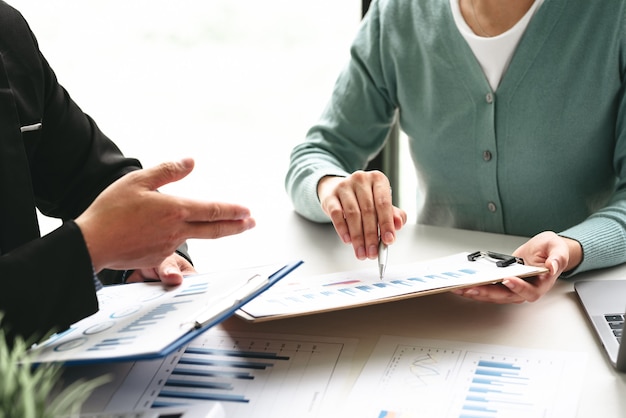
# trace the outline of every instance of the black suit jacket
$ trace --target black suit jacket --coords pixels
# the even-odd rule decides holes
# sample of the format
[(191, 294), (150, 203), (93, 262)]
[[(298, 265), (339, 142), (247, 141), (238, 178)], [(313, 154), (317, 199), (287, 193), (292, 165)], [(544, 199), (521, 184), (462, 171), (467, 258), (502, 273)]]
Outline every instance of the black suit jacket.
[[(11, 340), (15, 334), (30, 337), (40, 336), (52, 330), (64, 329), (72, 323), (97, 311), (91, 260), (80, 230), (73, 221), (104, 188), (126, 173), (141, 168), (137, 160), (124, 157), (120, 151), (98, 128), (92, 119), (81, 111), (58, 82), (54, 73), (40, 51), (35, 38), (21, 14), (5, 3), (0, 1), (0, 309), (4, 314), (3, 328)], [(65, 220), (60, 228), (42, 238), (39, 232), (35, 206), (44, 214)]]

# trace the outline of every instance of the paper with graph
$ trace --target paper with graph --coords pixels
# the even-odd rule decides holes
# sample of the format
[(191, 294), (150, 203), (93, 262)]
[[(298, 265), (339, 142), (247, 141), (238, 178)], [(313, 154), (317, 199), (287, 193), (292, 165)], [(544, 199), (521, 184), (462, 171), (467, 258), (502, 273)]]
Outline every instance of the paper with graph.
[(493, 260), (481, 257), (472, 262), (468, 258), (469, 253), (460, 253), (450, 256), (422, 262), (400, 265), (388, 264), (384, 279), (380, 279), (378, 269), (373, 266), (368, 269), (328, 274), (314, 277), (303, 278), (296, 282), (292, 281), (283, 282), (243, 306), (236, 314), (243, 318), (255, 322), (356, 307), (448, 291), (452, 289), (499, 282), (508, 277), (529, 277), (545, 272), (546, 268), (515, 263), (499, 268)]
[(159, 282), (137, 283), (105, 287), (97, 292), (99, 311), (92, 315), (77, 322), (63, 332), (56, 334), (31, 350), (36, 362), (62, 362), (76, 364), (108, 361), (127, 361), (163, 357), (231, 315), (238, 308), (277, 282), (299, 265), (300, 261), (284, 265), (272, 265), (196, 275), (186, 277), (181, 285), (169, 288)]
[(585, 354), (573, 352), (537, 350), (449, 341), (441, 341), (383, 336), (368, 360), (352, 390), (346, 409), (351, 415), (366, 418), (416, 417), (423, 418), (495, 417), (516, 418), (552, 417), (567, 418), (576, 416), (577, 404), (581, 391), (586, 361)]
[(176, 405), (181, 407), (208, 406), (220, 402), (228, 418), (310, 418), (336, 416), (334, 412), (346, 402), (344, 389), (350, 382), (350, 370), (357, 340), (344, 338), (225, 331), (215, 327), (163, 359), (136, 362), (105, 408), (105, 412), (134, 410), (138, 408), (154, 408), (157, 412), (160, 408)]

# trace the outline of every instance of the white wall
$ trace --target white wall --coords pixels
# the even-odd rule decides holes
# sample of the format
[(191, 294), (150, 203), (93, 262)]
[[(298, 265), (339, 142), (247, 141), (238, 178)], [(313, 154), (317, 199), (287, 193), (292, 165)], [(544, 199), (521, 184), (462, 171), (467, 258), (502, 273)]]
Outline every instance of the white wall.
[[(145, 166), (186, 156), (195, 157), (197, 167), (189, 177), (175, 184), (162, 188), (163, 192), (211, 200), (226, 200), (249, 205), (259, 226), (263, 229), (263, 214), (279, 206), (291, 206), (283, 190), (283, 180), (291, 148), (303, 139), (306, 131), (322, 111), (338, 72), (348, 58), (349, 46), (359, 24), (361, 3), (355, 0), (236, 0), (15, 0), (9, 2), (25, 15), (39, 41), (41, 49), (57, 73), (58, 78), (77, 102), (121, 148), (125, 154), (139, 158)], [(56, 221), (41, 219), (44, 233), (57, 226)], [(210, 267), (201, 263), (198, 268)]]

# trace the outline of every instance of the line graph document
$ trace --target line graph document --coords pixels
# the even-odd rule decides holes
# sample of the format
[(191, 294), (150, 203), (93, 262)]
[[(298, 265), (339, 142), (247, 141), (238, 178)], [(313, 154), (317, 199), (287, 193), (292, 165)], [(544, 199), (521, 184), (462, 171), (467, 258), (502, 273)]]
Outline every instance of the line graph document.
[(586, 360), (585, 354), (572, 352), (534, 350), (500, 346), (382, 336), (351, 392), (346, 412), (351, 416), (381, 418), (431, 417), (436, 418), (490, 418), (575, 417), (577, 408), (577, 400), (581, 392)]

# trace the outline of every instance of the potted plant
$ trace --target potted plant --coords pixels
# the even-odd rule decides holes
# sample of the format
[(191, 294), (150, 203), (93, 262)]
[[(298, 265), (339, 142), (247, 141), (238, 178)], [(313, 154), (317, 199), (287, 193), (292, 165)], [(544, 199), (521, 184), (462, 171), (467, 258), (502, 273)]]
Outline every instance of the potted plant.
[(0, 329), (0, 418), (39, 418), (78, 417), (82, 405), (95, 388), (107, 382), (110, 377), (104, 376), (90, 380), (79, 380), (64, 388), (50, 400), (50, 395), (60, 382), (63, 366), (57, 363), (47, 363), (33, 366), (32, 357), (28, 349), (29, 345), (22, 339), (16, 339), (13, 345), (9, 346), (6, 341), (4, 329)]

